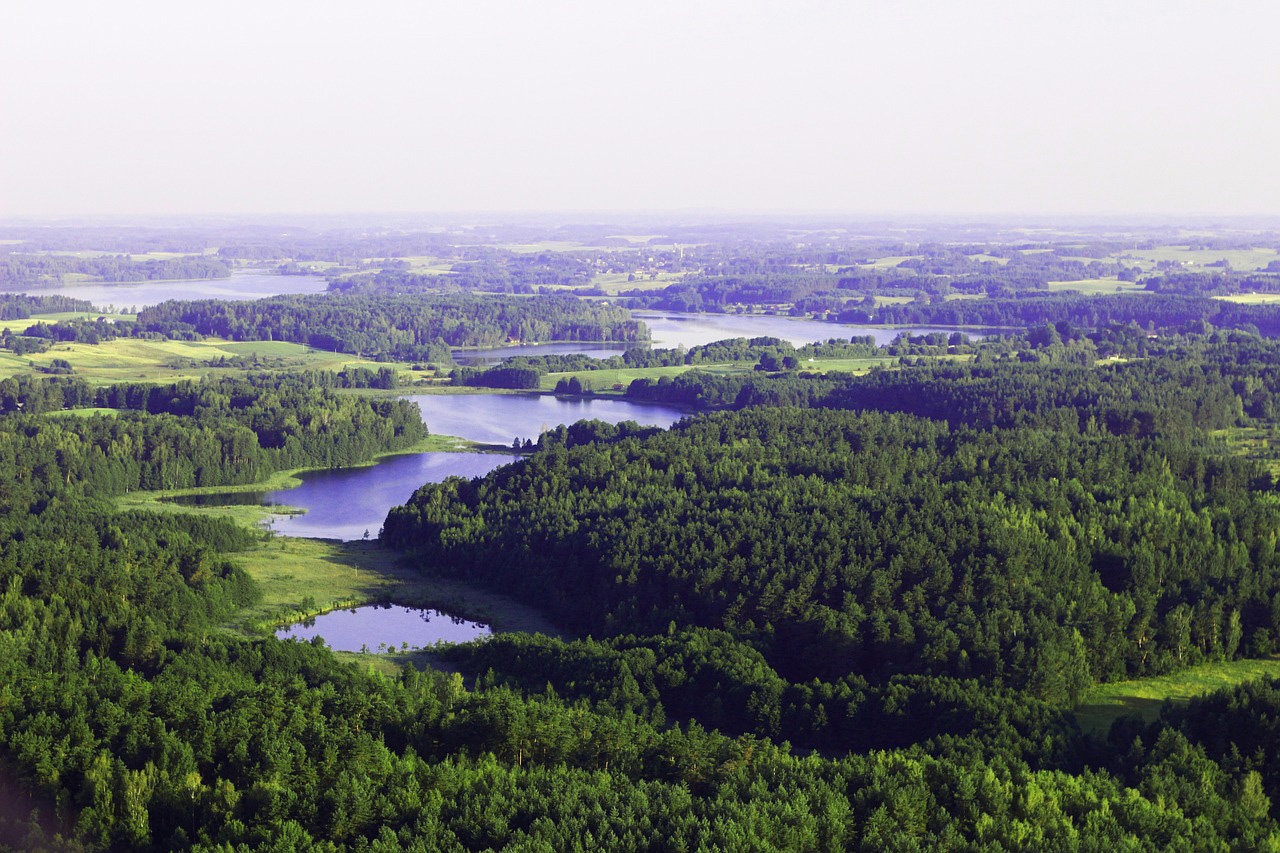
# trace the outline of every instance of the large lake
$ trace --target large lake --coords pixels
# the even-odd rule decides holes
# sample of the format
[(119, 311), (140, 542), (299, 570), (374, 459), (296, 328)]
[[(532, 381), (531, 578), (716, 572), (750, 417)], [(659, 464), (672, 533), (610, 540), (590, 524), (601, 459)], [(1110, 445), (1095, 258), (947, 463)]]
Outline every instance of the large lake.
[(24, 293), (34, 295), (57, 295), (87, 300), (102, 311), (114, 310), (129, 313), (134, 309), (152, 306), (167, 300), (217, 299), (222, 300), (252, 300), (282, 294), (308, 294), (324, 292), (328, 286), (326, 280), (317, 276), (287, 276), (244, 271), (233, 273), (230, 278), (222, 279), (75, 285), (51, 288), (26, 288), (7, 292)]

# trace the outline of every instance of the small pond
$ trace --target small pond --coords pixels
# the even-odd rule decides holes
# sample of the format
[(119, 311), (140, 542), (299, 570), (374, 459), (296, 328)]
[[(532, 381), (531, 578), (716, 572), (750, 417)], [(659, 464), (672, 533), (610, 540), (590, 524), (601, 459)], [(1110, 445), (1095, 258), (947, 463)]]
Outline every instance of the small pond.
[(492, 633), (488, 625), (462, 619), (437, 610), (389, 604), (381, 604), (328, 612), (303, 622), (279, 629), (276, 633), (277, 638), (308, 641), (319, 635), (330, 649), (351, 652), (400, 651), (406, 643), (410, 649), (426, 647), (438, 642), (453, 643), (465, 642), (488, 636)]

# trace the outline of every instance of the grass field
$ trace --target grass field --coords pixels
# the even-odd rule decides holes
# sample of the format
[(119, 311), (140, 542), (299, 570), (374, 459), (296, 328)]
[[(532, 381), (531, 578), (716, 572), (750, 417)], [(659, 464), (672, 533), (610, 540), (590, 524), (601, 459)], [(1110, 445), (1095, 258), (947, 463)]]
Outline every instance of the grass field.
[(1243, 293), (1238, 294), (1214, 297), (1221, 300), (1241, 304), (1271, 304), (1280, 303), (1280, 293)]
[(1249, 271), (1263, 269), (1271, 262), (1280, 258), (1275, 249), (1262, 248), (1235, 250), (1219, 250), (1215, 249), (1193, 250), (1186, 246), (1170, 246), (1147, 250), (1135, 250), (1124, 252), (1119, 256), (1123, 259), (1138, 259), (1152, 266), (1161, 261), (1169, 261), (1194, 268), (1203, 267), (1210, 263), (1225, 260), (1230, 263), (1233, 269)]
[[(579, 380), (598, 393), (607, 393), (613, 390), (615, 385), (621, 385), (623, 391), (634, 379), (645, 378), (656, 380), (663, 376), (674, 376), (692, 369), (692, 366), (668, 366), (670, 367), (630, 368), (549, 373), (541, 377), (541, 390), (552, 391), (559, 380), (577, 376)], [(709, 366), (699, 366), (705, 370)]]
[(510, 599), (448, 579), (431, 578), (400, 563), (398, 554), (369, 543), (274, 537), (247, 551), (231, 555), (258, 583), (263, 591), (263, 601), (239, 614), (241, 628), (251, 631), (266, 630), (323, 612), (368, 603), (393, 601), (400, 604), (439, 608), (471, 620), (484, 622), (498, 631), (518, 631), (557, 634), (555, 626), (535, 610)]
[(888, 256), (875, 259), (869, 264), (858, 265), (865, 268), (882, 269), (897, 267), (902, 261), (914, 258), (919, 258), (923, 256)]
[(637, 278), (633, 281), (628, 281), (628, 273), (599, 274), (592, 279), (591, 284), (612, 295), (623, 291), (638, 290), (660, 290), (681, 279), (683, 274), (662, 272), (655, 279), (651, 280), (646, 276)]
[(1082, 730), (1104, 735), (1114, 720), (1125, 715), (1136, 714), (1146, 721), (1154, 721), (1165, 701), (1183, 703), (1193, 698), (1260, 678), (1280, 676), (1280, 659), (1252, 659), (1206, 664), (1172, 675), (1099, 685), (1090, 690), (1075, 712)]
[(1122, 282), (1113, 278), (1096, 279), (1069, 281), (1052, 281), (1048, 283), (1048, 289), (1052, 292), (1077, 292), (1088, 295), (1136, 292), (1145, 293), (1143, 286), (1132, 282)]
[(99, 414), (111, 417), (117, 417), (120, 410), (108, 408), (89, 407), (83, 408), (45, 412), (43, 416), (50, 417), (72, 417), (87, 418)]
[(135, 319), (135, 315), (129, 314), (106, 314), (99, 312), (57, 312), (33, 316), (28, 318), (0, 321), (0, 327), (9, 329), (12, 333), (20, 333), (39, 322), (54, 323), (65, 320), (84, 319), (95, 319), (102, 317), (118, 321), (131, 321)]
[(519, 253), (527, 253), (575, 251), (587, 248), (582, 244), (575, 241), (553, 241), (547, 240), (534, 243), (522, 244), (495, 244), (493, 248)]
[[(364, 367), (374, 370), (388, 366), (399, 367), (407, 383), (422, 378), (423, 374), (409, 370), (409, 365), (392, 365), (361, 359), (351, 355), (316, 350), (303, 345), (274, 341), (236, 343), (210, 339), (197, 342), (124, 338), (95, 345), (79, 343), (57, 344), (47, 352), (16, 356), (10, 353), (0, 353), (0, 378), (48, 366), (54, 358), (64, 359), (71, 364), (76, 374), (97, 385), (128, 381), (169, 382), (206, 376), (236, 376), (247, 372), (313, 370), (339, 371), (348, 367)], [(214, 367), (213, 363), (221, 358), (245, 358), (254, 361), (249, 366)]]

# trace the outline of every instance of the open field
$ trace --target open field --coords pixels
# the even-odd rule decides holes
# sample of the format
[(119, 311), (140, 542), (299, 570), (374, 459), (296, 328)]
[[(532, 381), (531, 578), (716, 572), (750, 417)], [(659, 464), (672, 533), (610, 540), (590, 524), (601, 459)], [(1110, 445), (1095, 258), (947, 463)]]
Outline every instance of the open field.
[[(97, 384), (131, 381), (168, 382), (212, 376), (236, 376), (247, 372), (313, 370), (339, 371), (349, 367), (363, 367), (375, 370), (388, 366), (399, 367), (410, 383), (423, 375), (409, 370), (409, 365), (390, 365), (358, 358), (351, 355), (318, 350), (302, 345), (276, 341), (250, 342), (231, 342), (212, 339), (198, 342), (123, 338), (94, 345), (82, 343), (59, 343), (46, 352), (18, 356), (0, 352), (0, 378), (47, 366), (55, 358), (68, 360), (77, 375)], [(231, 366), (213, 366), (219, 359), (245, 359), (249, 361)]]
[(1204, 267), (1208, 264), (1224, 260), (1231, 264), (1232, 269), (1249, 271), (1263, 269), (1271, 262), (1280, 258), (1275, 249), (1264, 248), (1233, 250), (1205, 249), (1193, 250), (1185, 246), (1171, 246), (1147, 250), (1134, 250), (1125, 252), (1119, 255), (1120, 259), (1138, 259), (1152, 266), (1161, 261), (1170, 261), (1193, 269)]
[(1214, 297), (1223, 301), (1231, 302), (1241, 304), (1271, 304), (1280, 303), (1280, 293), (1243, 293), (1237, 294)]
[(408, 256), (400, 259), (410, 264), (410, 271), (419, 274), (444, 275), (453, 271), (456, 261), (428, 256)]
[(1082, 729), (1087, 732), (1105, 734), (1113, 721), (1122, 716), (1134, 714), (1149, 722), (1155, 719), (1165, 701), (1183, 703), (1193, 698), (1260, 678), (1280, 676), (1280, 659), (1252, 659), (1206, 664), (1171, 675), (1097, 685), (1088, 692), (1075, 712)]
[(919, 258), (923, 256), (887, 256), (874, 259), (871, 263), (857, 265), (863, 268), (880, 269), (886, 269), (896, 267), (903, 261), (914, 258)]
[(573, 251), (584, 249), (584, 244), (574, 241), (563, 241), (547, 240), (534, 243), (495, 244), (492, 248), (518, 253), (527, 253)]
[[(577, 376), (580, 381), (598, 393), (607, 393), (613, 390), (615, 385), (620, 385), (623, 391), (634, 379), (645, 378), (656, 380), (663, 376), (673, 376), (692, 370), (693, 366), (678, 365), (666, 367), (632, 368), (574, 371), (545, 374), (540, 381), (541, 390), (552, 391), (559, 380)], [(698, 369), (712, 369), (711, 366), (701, 365)]]
[(28, 318), (0, 321), (0, 328), (6, 328), (15, 333), (21, 333), (38, 322), (54, 323), (67, 320), (85, 319), (94, 320), (101, 317), (117, 321), (133, 321), (137, 315), (129, 314), (114, 314), (98, 312), (55, 312), (33, 316)]
[(629, 273), (613, 273), (596, 275), (590, 283), (611, 295), (624, 291), (635, 290), (660, 290), (680, 280), (684, 275), (677, 273), (660, 272), (656, 279), (650, 280), (647, 276), (637, 277), (633, 281), (628, 281)]
[(266, 630), (326, 611), (368, 603), (393, 601), (400, 604), (439, 608), (471, 620), (484, 622), (498, 631), (519, 631), (557, 634), (555, 626), (535, 610), (502, 596), (471, 587), (458, 581), (427, 576), (400, 563), (398, 554), (369, 543), (275, 537), (248, 551), (231, 555), (261, 586), (264, 597), (259, 604), (240, 612), (241, 626), (248, 630)]
[(1113, 278), (1104, 279), (1091, 279), (1071, 281), (1052, 281), (1048, 283), (1048, 289), (1052, 292), (1076, 292), (1087, 295), (1092, 295), (1135, 292), (1146, 293), (1142, 285), (1131, 282), (1123, 282)]
[(97, 415), (104, 415), (110, 417), (115, 417), (119, 415), (120, 410), (111, 408), (91, 407), (82, 408), (54, 411), (50, 411), (43, 413), (45, 417), (69, 417), (88, 418)]

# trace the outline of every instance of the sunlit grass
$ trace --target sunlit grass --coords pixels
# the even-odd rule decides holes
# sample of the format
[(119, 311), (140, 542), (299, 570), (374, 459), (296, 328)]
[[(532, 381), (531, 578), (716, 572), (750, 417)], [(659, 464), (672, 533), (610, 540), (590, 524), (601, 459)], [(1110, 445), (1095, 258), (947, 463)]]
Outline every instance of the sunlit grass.
[(433, 578), (403, 563), (398, 553), (368, 542), (342, 542), (288, 537), (272, 537), (249, 550), (232, 556), (262, 588), (262, 601), (238, 614), (239, 623), (249, 630), (265, 630), (321, 613), (370, 603), (393, 601), (400, 604), (436, 608), (489, 625), (496, 631), (519, 631), (557, 634), (555, 626), (534, 609), (510, 599), (451, 579)]
[(1208, 264), (1226, 260), (1234, 270), (1254, 271), (1266, 268), (1269, 263), (1280, 258), (1275, 249), (1265, 248), (1239, 249), (1228, 250), (1220, 249), (1191, 249), (1187, 246), (1167, 246), (1153, 249), (1133, 250), (1121, 253), (1121, 257), (1137, 258), (1153, 265), (1161, 261), (1169, 261), (1184, 267), (1213, 269)]
[(1241, 304), (1269, 304), (1280, 303), (1280, 293), (1243, 293), (1214, 297), (1223, 301)]
[(1105, 734), (1113, 721), (1121, 716), (1135, 714), (1148, 722), (1155, 719), (1165, 701), (1184, 703), (1193, 698), (1261, 678), (1280, 676), (1280, 659), (1247, 659), (1206, 664), (1170, 675), (1098, 685), (1090, 690), (1075, 711), (1077, 719), (1085, 732)]
[(1048, 289), (1052, 292), (1075, 292), (1087, 295), (1096, 295), (1120, 293), (1146, 293), (1143, 285), (1131, 282), (1123, 282), (1112, 277), (1102, 279), (1091, 279), (1068, 281), (1052, 281), (1048, 283)]
[[(424, 373), (412, 370), (409, 364), (377, 362), (352, 355), (313, 349), (304, 345), (277, 341), (231, 342), (214, 339), (187, 341), (122, 338), (97, 344), (77, 343), (57, 343), (49, 351), (19, 356), (0, 352), (0, 377), (31, 372), (50, 365), (54, 358), (69, 361), (76, 375), (96, 384), (136, 381), (165, 383), (208, 376), (239, 376), (251, 372), (291, 372), (299, 370), (320, 370), (337, 372), (352, 367), (362, 367), (375, 371), (384, 367), (395, 368), (407, 384), (424, 378)], [(250, 364), (215, 366), (221, 359), (250, 359)]]

